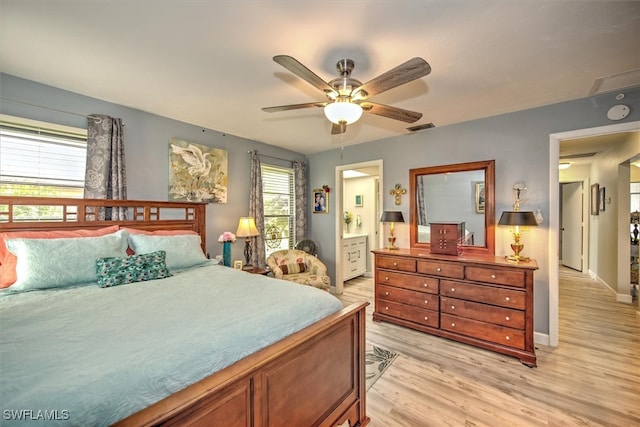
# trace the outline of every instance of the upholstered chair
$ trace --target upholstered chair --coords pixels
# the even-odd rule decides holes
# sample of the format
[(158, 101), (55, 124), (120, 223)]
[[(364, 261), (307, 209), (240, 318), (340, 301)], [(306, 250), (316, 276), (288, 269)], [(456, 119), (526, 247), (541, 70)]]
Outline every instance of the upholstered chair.
[(330, 288), (330, 278), (327, 274), (327, 267), (315, 256), (311, 255), (304, 251), (295, 249), (287, 250), (274, 251), (267, 259), (267, 264), (273, 273), (275, 278), (282, 279), (305, 285), (313, 286), (328, 291)]

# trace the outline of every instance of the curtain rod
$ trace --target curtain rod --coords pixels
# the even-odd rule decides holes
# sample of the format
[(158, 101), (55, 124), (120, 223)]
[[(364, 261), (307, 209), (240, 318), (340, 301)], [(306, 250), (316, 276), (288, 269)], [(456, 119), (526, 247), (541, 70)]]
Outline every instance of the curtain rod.
[(3, 97), (0, 97), (0, 99), (7, 101), (13, 102), (38, 108), (45, 109), (57, 112), (63, 113), (80, 117), (97, 120), (101, 118), (91, 115), (85, 115), (58, 109), (46, 106), (16, 100)]
[[(296, 161), (297, 160), (293, 160), (277, 157), (273, 156), (259, 153), (256, 149), (256, 154), (261, 157), (265, 157), (283, 161), (291, 162), (292, 163)], [(250, 150), (246, 152), (250, 154), (254, 151), (252, 151)]]

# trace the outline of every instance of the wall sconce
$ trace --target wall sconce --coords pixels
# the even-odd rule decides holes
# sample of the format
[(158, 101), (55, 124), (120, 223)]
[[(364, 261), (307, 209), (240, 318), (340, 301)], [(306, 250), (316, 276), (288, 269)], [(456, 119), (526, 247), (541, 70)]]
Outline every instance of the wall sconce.
[(394, 223), (397, 222), (404, 223), (404, 219), (401, 211), (384, 211), (380, 220), (381, 222), (386, 223), (390, 223), (390, 236), (388, 237), (389, 245), (386, 249), (393, 249), (391, 250), (399, 249), (395, 244), (396, 238), (394, 234)]
[(251, 237), (259, 236), (260, 234), (255, 224), (255, 221), (253, 217), (240, 217), (239, 223), (236, 234), (237, 237), (245, 237), (245, 247), (244, 251), (245, 259), (245, 266), (250, 266), (251, 264), (252, 251), (251, 244)]
[(529, 257), (522, 257), (520, 254), (524, 247), (523, 243), (520, 243), (521, 233), (520, 227), (533, 226), (538, 226), (534, 213), (530, 211), (520, 211), (516, 210), (514, 211), (504, 211), (501, 216), (498, 225), (509, 226), (513, 227), (512, 231), (514, 242), (510, 245), (514, 253), (515, 254), (505, 257), (506, 259), (518, 262), (519, 261), (528, 261)]

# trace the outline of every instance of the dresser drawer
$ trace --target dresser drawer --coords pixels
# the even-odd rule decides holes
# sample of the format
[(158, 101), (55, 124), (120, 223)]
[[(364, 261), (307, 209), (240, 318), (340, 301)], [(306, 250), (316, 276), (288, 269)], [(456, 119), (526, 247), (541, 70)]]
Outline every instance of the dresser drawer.
[(439, 307), (439, 296), (435, 294), (414, 291), (406, 289), (381, 285), (379, 285), (376, 294), (379, 298), (390, 301), (397, 302), (427, 309), (437, 311)]
[(466, 279), (470, 280), (490, 283), (513, 286), (524, 288), (525, 286), (525, 272), (522, 270), (508, 269), (499, 269), (480, 267), (470, 266), (466, 268)]
[(376, 272), (377, 276), (376, 281), (378, 284), (387, 285), (419, 291), (438, 294), (439, 280), (435, 278), (401, 273), (385, 270), (377, 270)]
[(375, 308), (376, 312), (387, 315), (403, 319), (420, 324), (436, 328), (439, 326), (439, 312), (420, 308), (413, 306), (377, 298)]
[(516, 329), (523, 329), (525, 326), (525, 317), (523, 311), (468, 301), (452, 298), (442, 297), (440, 300), (440, 312), (481, 321), (505, 326)]
[(525, 292), (517, 290), (507, 289), (497, 287), (466, 283), (448, 280), (441, 280), (440, 287), (440, 292), (441, 296), (450, 297), (490, 304), (524, 311), (526, 303), (526, 297)]
[(439, 261), (435, 261), (419, 260), (417, 263), (417, 270), (419, 273), (439, 276), (462, 279), (464, 278), (464, 266), (459, 263), (450, 263)]
[(479, 321), (446, 314), (441, 314), (441, 329), (507, 346), (520, 349), (524, 349), (524, 332), (506, 327), (487, 323)]
[(377, 267), (382, 268), (404, 271), (411, 272), (416, 272), (416, 260), (409, 258), (404, 258), (388, 256), (378, 256), (376, 260)]

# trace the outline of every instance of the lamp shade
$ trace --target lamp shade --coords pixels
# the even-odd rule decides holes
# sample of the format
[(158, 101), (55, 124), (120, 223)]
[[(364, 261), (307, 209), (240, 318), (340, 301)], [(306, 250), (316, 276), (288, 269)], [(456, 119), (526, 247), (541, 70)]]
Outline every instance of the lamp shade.
[(236, 234), (237, 237), (248, 237), (257, 236), (260, 234), (255, 224), (255, 221), (253, 217), (240, 217), (239, 223)]
[(404, 223), (404, 219), (401, 211), (384, 211), (381, 217), (380, 221), (384, 223), (385, 222), (397, 222)]
[(324, 107), (324, 112), (327, 119), (336, 124), (343, 122), (347, 124), (351, 124), (359, 120), (363, 113), (362, 107), (359, 105), (351, 102), (338, 100), (328, 104)]
[(534, 213), (531, 211), (504, 211), (501, 216), (498, 225), (515, 226), (538, 226)]

